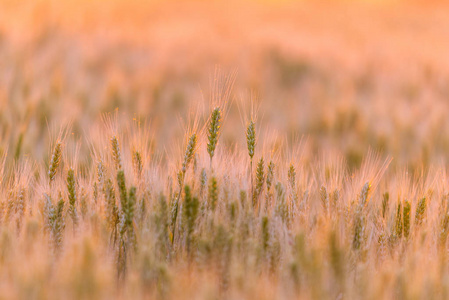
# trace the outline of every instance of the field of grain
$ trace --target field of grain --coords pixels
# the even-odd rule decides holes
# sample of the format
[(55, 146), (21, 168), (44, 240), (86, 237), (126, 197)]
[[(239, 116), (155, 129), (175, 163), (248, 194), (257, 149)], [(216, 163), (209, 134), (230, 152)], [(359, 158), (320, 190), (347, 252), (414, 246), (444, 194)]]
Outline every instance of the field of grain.
[(449, 5), (435, 1), (287, 1), (37, 0), (0, 0), (0, 299), (447, 299), (449, 295), (449, 168)]

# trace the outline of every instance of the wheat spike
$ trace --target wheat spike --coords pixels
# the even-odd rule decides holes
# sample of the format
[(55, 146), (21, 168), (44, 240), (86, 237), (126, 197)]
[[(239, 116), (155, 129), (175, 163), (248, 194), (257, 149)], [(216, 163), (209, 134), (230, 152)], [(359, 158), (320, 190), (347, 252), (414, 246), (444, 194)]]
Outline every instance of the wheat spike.
[(212, 167), (212, 161), (218, 141), (220, 133), (221, 123), (221, 112), (219, 107), (216, 107), (212, 112), (210, 118), (208, 129), (208, 139), (207, 150), (209, 154), (210, 158), (210, 167)]
[(112, 154), (113, 160), (115, 164), (116, 170), (122, 170), (122, 160), (121, 156), (120, 147), (118, 139), (116, 135), (114, 135), (113, 137), (112, 135), (110, 142), (111, 142)]
[(48, 174), (50, 183), (54, 182), (55, 176), (56, 174), (61, 161), (62, 151), (62, 142), (58, 141), (55, 146), (52, 155), (50, 162)]

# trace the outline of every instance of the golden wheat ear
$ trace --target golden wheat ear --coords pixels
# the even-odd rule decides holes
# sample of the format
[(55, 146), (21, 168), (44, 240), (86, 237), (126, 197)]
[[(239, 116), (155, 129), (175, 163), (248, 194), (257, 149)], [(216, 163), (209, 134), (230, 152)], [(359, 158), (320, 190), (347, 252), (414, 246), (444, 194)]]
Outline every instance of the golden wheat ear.
[(111, 145), (112, 155), (116, 170), (122, 170), (122, 160), (119, 142), (117, 136), (115, 135), (113, 135), (110, 140)]

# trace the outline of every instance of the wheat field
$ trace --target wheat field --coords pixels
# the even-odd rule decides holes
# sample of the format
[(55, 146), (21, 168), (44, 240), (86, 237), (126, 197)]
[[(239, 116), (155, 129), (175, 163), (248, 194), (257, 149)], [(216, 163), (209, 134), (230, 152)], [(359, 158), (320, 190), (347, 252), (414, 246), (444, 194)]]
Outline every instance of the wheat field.
[(0, 299), (449, 299), (449, 255), (447, 241), (449, 230), (449, 43), (449, 5), (435, 1), (265, 1), (23, 0), (0, 0)]

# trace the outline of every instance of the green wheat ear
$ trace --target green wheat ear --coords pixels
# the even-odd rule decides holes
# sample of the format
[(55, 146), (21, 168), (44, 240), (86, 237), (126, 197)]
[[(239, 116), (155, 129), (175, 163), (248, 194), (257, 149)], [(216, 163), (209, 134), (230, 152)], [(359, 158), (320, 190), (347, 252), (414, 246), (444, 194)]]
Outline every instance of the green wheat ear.
[(420, 199), (417, 206), (415, 214), (415, 224), (416, 226), (420, 226), (423, 222), (425, 217), (426, 207), (426, 197), (424, 197)]
[(185, 151), (184, 158), (182, 165), (181, 173), (182, 172), (184, 176), (186, 172), (188, 167), (193, 159), (195, 153), (197, 142), (197, 137), (196, 133), (193, 133), (189, 138), (189, 140)]
[(127, 209), (128, 205), (128, 196), (127, 192), (125, 179), (125, 175), (123, 170), (119, 170), (117, 173), (117, 184), (119, 189), (120, 201), (121, 207), (124, 212)]
[(382, 218), (384, 218), (385, 220), (387, 209), (388, 209), (389, 199), (389, 193), (387, 192), (386, 191), (383, 195), (382, 206)]
[(252, 167), (255, 148), (256, 142), (255, 124), (253, 120), (252, 119), (247, 127), (246, 135), (247, 141), (247, 143), (248, 153), (250, 157), (250, 173), (251, 197), (254, 198), (253, 179)]
[(288, 180), (289, 184), (292, 189), (295, 189), (296, 183), (296, 172), (295, 168), (293, 164), (291, 164), (288, 171)]
[(207, 179), (207, 174), (204, 168), (203, 168), (201, 172), (200, 181), (200, 195), (203, 195), (204, 192), (206, 187)]
[(404, 203), (403, 214), (403, 227), (404, 237), (407, 238), (409, 237), (410, 231), (410, 221), (411, 205), (409, 201), (407, 200), (406, 199)]
[(117, 228), (119, 221), (119, 212), (118, 208), (116, 204), (116, 195), (112, 180), (108, 179), (105, 183), (104, 193), (106, 202), (106, 213), (109, 229), (111, 230), (111, 234), (110, 238), (114, 246), (117, 241)]
[(258, 203), (257, 202), (258, 199), (262, 191), (263, 185), (265, 179), (264, 174), (264, 163), (263, 156), (259, 161), (257, 165), (256, 172), (256, 182), (255, 191), (253, 197), (253, 207), (256, 207)]
[(207, 150), (209, 154), (210, 158), (210, 165), (212, 165), (212, 161), (218, 141), (220, 132), (221, 124), (220, 126), (221, 120), (221, 112), (219, 106), (212, 111), (208, 128), (208, 139)]
[(294, 202), (297, 203), (298, 199), (298, 197), (296, 189), (296, 170), (293, 164), (290, 164), (290, 165), (287, 176), (288, 178), (288, 182), (291, 192), (292, 197)]
[(267, 168), (267, 173), (266, 182), (267, 192), (270, 193), (274, 178), (274, 169), (275, 165), (274, 165), (273, 161), (270, 161)]
[(67, 185), (69, 204), (69, 213), (72, 219), (75, 228), (77, 226), (78, 220), (76, 208), (76, 182), (75, 173), (73, 168), (70, 168), (67, 175)]
[(275, 175), (274, 172), (275, 165), (274, 165), (273, 161), (270, 161), (267, 168), (266, 181), (266, 196), (265, 207), (264, 207), (266, 210), (272, 206), (271, 204), (272, 198), (272, 188), (274, 180)]
[(51, 239), (50, 241), (55, 255), (57, 256), (59, 255), (59, 251), (62, 245), (63, 235), (63, 231), (65, 227), (64, 217), (63, 213), (64, 207), (64, 201), (61, 194), (59, 196), (60, 199), (55, 206), (52, 204), (51, 199), (48, 195), (46, 195), (47, 199), (46, 206), (47, 221), (46, 219), (47, 224), (50, 234)]
[(178, 183), (180, 187), (180, 191), (178, 195), (178, 199), (180, 195), (182, 190), (182, 189), (186, 172), (188, 168), (194, 157), (197, 144), (197, 136), (194, 132), (190, 137), (186, 148), (183, 161), (181, 170), (177, 173), (177, 175)]
[(396, 216), (395, 223), (395, 233), (396, 237), (401, 238), (402, 236), (403, 231), (402, 212), (402, 202), (400, 201), (398, 201)]
[(441, 221), (440, 228), (439, 236), (439, 240), (440, 246), (445, 246), (447, 239), (447, 238), (449, 231), (449, 214), (446, 213)]
[(214, 177), (212, 177), (210, 181), (208, 193), (208, 200), (210, 207), (212, 210), (213, 211), (215, 210), (216, 204), (218, 200), (218, 183), (216, 178)]
[(134, 151), (133, 155), (132, 156), (132, 160), (135, 174), (136, 174), (138, 179), (140, 179), (142, 177), (143, 165), (142, 157), (139, 151)]
[(48, 173), (50, 184), (55, 178), (55, 176), (57, 172), (57, 170), (60, 164), (62, 153), (62, 143), (59, 141), (58, 141), (55, 146), (50, 162), (50, 164)]
[(284, 223), (288, 224), (289, 222), (289, 215), (288, 206), (285, 199), (285, 190), (281, 182), (277, 182), (275, 186), (276, 194), (276, 207), (275, 211), (276, 215), (280, 217)]
[(256, 142), (256, 138), (255, 125), (254, 121), (251, 120), (247, 128), (246, 134), (247, 142), (248, 153), (252, 161), (254, 154)]
[(270, 234), (269, 229), (269, 220), (267, 216), (263, 216), (262, 218), (261, 227), (262, 248), (263, 252), (266, 253), (269, 247)]
[(177, 173), (177, 177), (179, 186), (179, 191), (177, 196), (174, 202), (174, 206), (172, 208), (172, 213), (175, 213), (172, 216), (172, 234), (171, 239), (172, 245), (175, 240), (176, 226), (176, 222), (179, 202), (182, 191), (184, 181), (187, 170), (194, 157), (197, 145), (197, 136), (194, 132), (189, 138), (185, 152), (181, 170)]
[(129, 193), (126, 210), (124, 210), (125, 216), (125, 225), (127, 229), (128, 237), (128, 242), (131, 246), (135, 247), (136, 246), (135, 242), (135, 237), (133, 228), (134, 210), (136, 203), (136, 187), (131, 187), (129, 191)]

